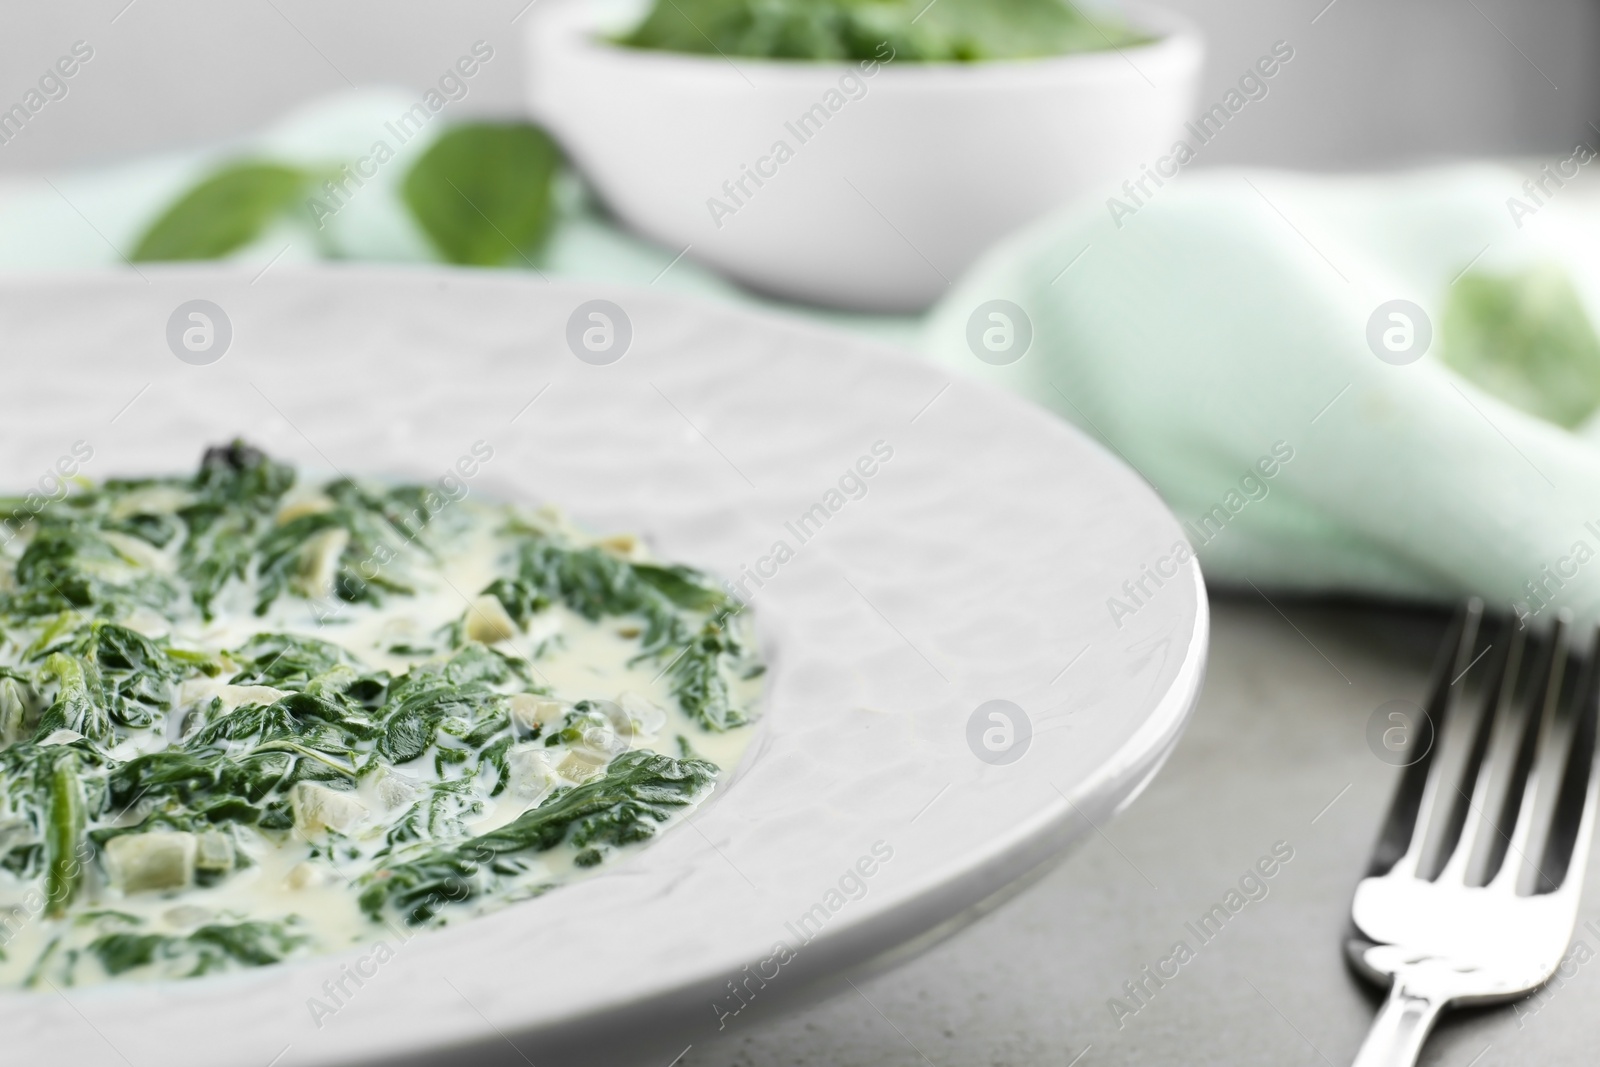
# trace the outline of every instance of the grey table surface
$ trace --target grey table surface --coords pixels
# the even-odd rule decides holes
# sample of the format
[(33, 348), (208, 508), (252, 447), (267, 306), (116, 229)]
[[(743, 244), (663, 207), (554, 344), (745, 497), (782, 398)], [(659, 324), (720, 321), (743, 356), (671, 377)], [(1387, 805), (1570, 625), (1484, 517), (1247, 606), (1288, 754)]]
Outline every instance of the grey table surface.
[[(1367, 721), (1379, 705), (1394, 699), (1421, 700), (1445, 616), (1370, 605), (1215, 597), (1213, 645), (1205, 690), (1186, 734), (1163, 771), (1131, 808), (1030, 889), (972, 926), (912, 962), (794, 1015), (733, 1027), (714, 1044), (693, 1047), (679, 1061), (682, 1067), (856, 1067), (916, 1067), (1153, 1064), (1346, 1065), (1353, 1059), (1375, 1009), (1377, 999), (1348, 973), (1341, 954), (1352, 895), (1398, 772), (1374, 756), (1366, 741)], [(1447, 1015), (1423, 1054), (1424, 1065), (1593, 1064), (1600, 1025), (1592, 1006), (1600, 992), (1600, 966), (1584, 966), (1600, 939), (1582, 924), (1600, 917), (1600, 889), (1591, 870), (1575, 942), (1575, 966), (1535, 997), (1510, 1006)], [(1281, 841), (1294, 855), (1209, 942), (1202, 944), (1188, 928)], [(1108, 1006), (1114, 996), (1134, 1007), (1123, 985), (1171, 954), (1179, 939), (1191, 945), (1193, 955), (1131, 1015)]]

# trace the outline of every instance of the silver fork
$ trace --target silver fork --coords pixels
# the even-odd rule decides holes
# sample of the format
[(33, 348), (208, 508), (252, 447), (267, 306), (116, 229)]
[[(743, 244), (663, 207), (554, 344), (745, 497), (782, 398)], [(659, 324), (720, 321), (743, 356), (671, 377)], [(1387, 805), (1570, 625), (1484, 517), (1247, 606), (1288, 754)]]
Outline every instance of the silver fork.
[[(1514, 621), (1481, 641), (1483, 605), (1474, 599), (1459, 613), (1436, 669), (1426, 714), (1437, 728), (1428, 751), (1405, 768), (1365, 878), (1357, 886), (1352, 907), (1354, 929), (1345, 945), (1355, 971), (1390, 992), (1355, 1060), (1355, 1067), (1411, 1067), (1433, 1023), (1446, 1007), (1515, 1000), (1545, 984), (1562, 961), (1574, 928), (1596, 809), (1596, 717), (1600, 702), (1600, 642), (1578, 671), (1569, 671), (1568, 622), (1559, 618), (1548, 638), (1535, 638)], [(1481, 700), (1466, 698), (1476, 683)]]

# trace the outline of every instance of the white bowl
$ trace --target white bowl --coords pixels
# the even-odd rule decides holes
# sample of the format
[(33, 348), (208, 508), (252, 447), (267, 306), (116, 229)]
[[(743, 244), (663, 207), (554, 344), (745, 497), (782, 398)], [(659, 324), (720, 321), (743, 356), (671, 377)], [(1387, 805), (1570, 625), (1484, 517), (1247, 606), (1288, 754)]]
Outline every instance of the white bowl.
[[(1170, 147), (1192, 107), (1203, 48), (1196, 30), (1170, 15), (1140, 10), (1134, 20), (1158, 40), (1132, 48), (1035, 60), (962, 64), (889, 61), (864, 77), (856, 64), (701, 56), (629, 49), (609, 43), (605, 36), (638, 16), (637, 5), (603, 9), (582, 3), (559, 3), (530, 10), (528, 98), (535, 117), (549, 128), (607, 203), (630, 226), (761, 291), (804, 302), (874, 311), (911, 311), (930, 305), (987, 246), (1008, 232), (1085, 191), (1131, 178)], [(797, 119), (819, 104), (823, 108), (805, 128)], [(780, 141), (793, 153), (780, 163), (774, 150)]]

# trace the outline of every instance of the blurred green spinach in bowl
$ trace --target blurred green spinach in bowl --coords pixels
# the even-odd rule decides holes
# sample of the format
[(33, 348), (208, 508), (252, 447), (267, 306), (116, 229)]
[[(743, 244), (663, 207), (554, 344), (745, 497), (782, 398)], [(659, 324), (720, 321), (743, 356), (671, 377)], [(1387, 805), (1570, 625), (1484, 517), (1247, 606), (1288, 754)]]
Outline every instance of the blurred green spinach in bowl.
[(1090, 18), (1068, 0), (657, 0), (643, 20), (616, 42), (634, 48), (685, 53), (817, 61), (849, 61), (882, 58), (881, 45), (889, 45), (896, 60), (918, 62), (967, 62), (1037, 58), (1145, 44), (1151, 39), (1111, 18)]

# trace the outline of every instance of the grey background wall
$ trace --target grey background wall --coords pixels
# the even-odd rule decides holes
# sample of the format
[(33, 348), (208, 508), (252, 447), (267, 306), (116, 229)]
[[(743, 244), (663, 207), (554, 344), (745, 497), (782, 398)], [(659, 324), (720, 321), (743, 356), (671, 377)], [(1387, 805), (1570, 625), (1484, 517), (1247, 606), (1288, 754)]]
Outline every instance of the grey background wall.
[[(36, 171), (122, 157), (142, 151), (205, 143), (256, 128), (303, 101), (351, 84), (423, 86), (478, 38), (497, 48), (496, 60), (475, 80), (461, 111), (513, 114), (519, 107), (522, 74), (519, 18), (529, 0), (229, 0), (93, 0), (53, 3), (4, 0), (0, 7), (0, 108), (17, 100), (79, 38), (94, 46), (94, 58), (71, 82), (68, 97), (52, 103), (17, 137), (0, 147), (0, 172)], [(1212, 44), (1202, 99), (1209, 104), (1276, 40), (1289, 40), (1297, 54), (1262, 101), (1206, 155), (1207, 164), (1244, 161), (1343, 169), (1481, 153), (1540, 153), (1569, 147), (1580, 137), (1600, 139), (1600, 66), (1593, 61), (1600, 35), (1600, 4), (1586, 0), (1292, 0), (1164, 0), (1203, 26)]]

